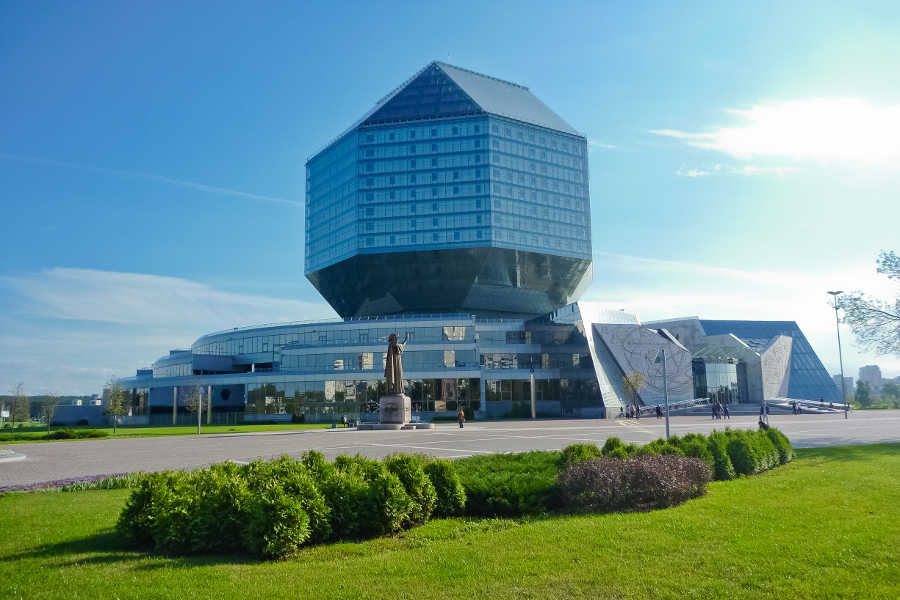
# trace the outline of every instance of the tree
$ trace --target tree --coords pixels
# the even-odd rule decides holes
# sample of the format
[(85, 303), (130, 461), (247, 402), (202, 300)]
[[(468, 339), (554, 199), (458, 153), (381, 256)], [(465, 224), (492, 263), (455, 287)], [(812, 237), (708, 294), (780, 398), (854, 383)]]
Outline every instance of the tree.
[(125, 391), (117, 379), (113, 377), (108, 382), (103, 394), (106, 401), (105, 413), (113, 417), (114, 435), (117, 428), (118, 418), (127, 414), (128, 408), (126, 402)]
[(15, 396), (11, 418), (12, 422), (26, 423), (30, 421), (30, 399), (23, 393), (24, 383), (17, 383), (12, 394)]
[(868, 408), (872, 402), (870, 387), (868, 383), (864, 381), (857, 381), (855, 400), (858, 405), (862, 408)]
[(46, 421), (48, 430), (50, 430), (56, 407), (59, 401), (59, 397), (54, 394), (49, 394), (43, 398), (41, 407), (42, 409), (42, 415)]
[[(885, 301), (868, 296), (859, 290), (842, 296), (838, 306), (844, 310), (844, 322), (849, 324), (854, 335), (861, 346), (883, 354), (900, 354), (900, 286), (898, 286), (895, 299)], [(893, 251), (882, 251), (877, 260), (878, 273), (886, 275), (890, 279), (900, 282), (900, 257)]]
[(646, 378), (642, 372), (634, 371), (629, 375), (623, 375), (623, 388), (631, 406), (638, 410), (640, 405), (639, 395), (641, 390), (645, 387), (647, 383)]

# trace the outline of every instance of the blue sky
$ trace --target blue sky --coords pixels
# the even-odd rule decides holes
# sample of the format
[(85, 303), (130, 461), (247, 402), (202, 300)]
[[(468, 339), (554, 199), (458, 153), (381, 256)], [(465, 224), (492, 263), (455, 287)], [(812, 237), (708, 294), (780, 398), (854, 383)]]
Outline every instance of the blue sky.
[[(0, 204), (0, 392), (21, 381), (29, 392), (94, 393), (111, 374), (123, 376), (209, 331), (247, 324), (334, 316), (302, 276), (304, 161), (415, 71), (435, 58), (525, 85), (589, 139), (595, 274), (586, 298), (633, 311), (645, 320), (698, 313), (701, 317), (797, 320), (830, 370), (838, 369), (833, 316), (827, 305), (826, 289), (893, 291), (876, 277), (874, 260), (880, 249), (900, 249), (900, 38), (900, 9), (896, 2), (818, 2), (676, 3), (654, 2), (602, 3), (428, 3), (239, 3), (3, 2), (0, 6)], [(858, 350), (844, 330), (847, 375), (874, 361), (889, 375), (900, 375), (900, 357), (876, 357)]]

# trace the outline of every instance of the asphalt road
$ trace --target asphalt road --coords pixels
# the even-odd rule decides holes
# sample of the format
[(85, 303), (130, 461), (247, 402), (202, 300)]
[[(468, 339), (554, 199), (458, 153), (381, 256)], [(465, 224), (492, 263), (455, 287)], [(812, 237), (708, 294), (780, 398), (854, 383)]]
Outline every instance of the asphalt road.
[[(388, 431), (325, 430), (223, 434), (22, 444), (6, 447), (26, 455), (26, 459), (8, 462), (0, 461), (0, 488), (62, 479), (127, 472), (195, 468), (225, 460), (246, 461), (283, 455), (299, 456), (308, 449), (316, 449), (328, 456), (359, 453), (371, 457), (379, 457), (398, 452), (426, 453), (437, 457), (450, 458), (480, 454), (560, 449), (575, 442), (603, 443), (608, 437), (617, 436), (625, 442), (644, 443), (665, 435), (664, 419), (645, 418), (638, 420), (559, 420), (470, 422), (462, 430), (454, 423), (438, 424), (436, 430)], [(900, 441), (900, 411), (854, 411), (846, 421), (842, 415), (771, 415), (770, 422), (790, 438), (795, 447), (812, 447)], [(671, 418), (671, 432), (678, 435), (690, 432), (706, 433), (726, 425), (737, 428), (756, 428), (756, 416), (737, 416), (728, 421), (712, 421), (709, 417), (679, 416)]]

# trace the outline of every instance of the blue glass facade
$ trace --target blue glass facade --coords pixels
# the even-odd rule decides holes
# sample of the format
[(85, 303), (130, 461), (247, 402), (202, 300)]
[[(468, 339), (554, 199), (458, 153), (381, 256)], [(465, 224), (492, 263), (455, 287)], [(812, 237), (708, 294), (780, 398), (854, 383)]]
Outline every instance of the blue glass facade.
[[(591, 275), (590, 210), (586, 141), (539, 102), (526, 88), (433, 63), (382, 102), (356, 126), (307, 162), (306, 275), (343, 317), (426, 310), (460, 310), (540, 314), (575, 300)], [(442, 280), (441, 302), (415, 303), (416, 289), (400, 289), (389, 280), (398, 274), (416, 269), (443, 261), (455, 274), (433, 273), (433, 281)], [(523, 117), (539, 124), (485, 111), (447, 72), (457, 73), (488, 102), (498, 91), (479, 87), (485, 80), (528, 108)], [(523, 279), (521, 272), (538, 269), (555, 272), (553, 285), (564, 293), (548, 294), (537, 284), (538, 299), (527, 298), (537, 277)], [(438, 255), (434, 252), (491, 248), (530, 253), (521, 259), (498, 252)], [(472, 300), (471, 287), (486, 277), (496, 288)], [(557, 131), (545, 125), (547, 121), (565, 129)], [(428, 253), (416, 258), (402, 253)]]

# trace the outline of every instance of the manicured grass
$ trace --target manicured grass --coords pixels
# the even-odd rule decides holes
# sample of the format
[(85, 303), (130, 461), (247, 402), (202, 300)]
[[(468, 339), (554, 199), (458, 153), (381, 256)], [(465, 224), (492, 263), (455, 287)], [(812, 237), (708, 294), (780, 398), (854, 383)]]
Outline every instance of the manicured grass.
[[(195, 424), (190, 426), (172, 426), (154, 427), (132, 426), (118, 427), (114, 435), (112, 427), (89, 427), (87, 428), (106, 432), (110, 435), (104, 439), (151, 437), (186, 435), (196, 435), (197, 429)], [(271, 431), (285, 431), (330, 428), (331, 424), (288, 424), (205, 425), (201, 426), (201, 434), (214, 434)], [(23, 439), (0, 442), (4, 445), (20, 443), (26, 443), (60, 441), (72, 441), (70, 440), (50, 440), (44, 439), (47, 433), (46, 427), (38, 430), (31, 429), (22, 433)], [(0, 434), (7, 433), (19, 434), (19, 429), (9, 430), (0, 429)], [(71, 428), (59, 426), (51, 430), (72, 429), (78, 431), (78, 427)]]
[(799, 460), (757, 476), (710, 484), (708, 495), (672, 509), (643, 513), (553, 517), (530, 520), (438, 520), (396, 537), (307, 548), (296, 560), (263, 563), (241, 556), (160, 557), (121, 550), (111, 529), (130, 491), (52, 492), (13, 493), (0, 497), (0, 598), (287, 598), (310, 597), (369, 598), (791, 598), (900, 598), (900, 565), (896, 559), (900, 540), (900, 485), (900, 444), (798, 450)]

